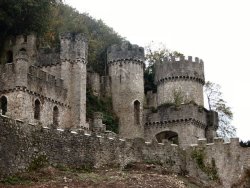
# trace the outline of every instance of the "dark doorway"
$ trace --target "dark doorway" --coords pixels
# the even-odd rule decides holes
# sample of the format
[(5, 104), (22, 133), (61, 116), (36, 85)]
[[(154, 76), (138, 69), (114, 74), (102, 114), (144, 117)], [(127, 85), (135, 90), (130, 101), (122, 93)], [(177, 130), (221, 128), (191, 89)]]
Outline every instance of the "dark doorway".
[(7, 109), (7, 98), (4, 96), (2, 96), (0, 100), (0, 106), (2, 111), (2, 115), (6, 115)]
[(179, 143), (178, 140), (178, 134), (176, 132), (170, 131), (165, 131), (158, 133), (156, 136), (157, 141), (160, 143), (162, 143), (163, 140), (167, 140), (172, 143), (174, 144), (178, 144)]

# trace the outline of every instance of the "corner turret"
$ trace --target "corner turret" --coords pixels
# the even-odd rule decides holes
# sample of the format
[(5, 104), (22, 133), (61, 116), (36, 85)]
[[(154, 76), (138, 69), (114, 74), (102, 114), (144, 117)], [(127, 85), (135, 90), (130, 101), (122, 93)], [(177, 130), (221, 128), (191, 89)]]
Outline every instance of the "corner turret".
[(109, 75), (111, 78), (111, 91), (113, 106), (113, 108), (119, 118), (119, 134), (123, 137), (129, 138), (142, 137), (144, 136), (143, 129), (142, 116), (143, 112), (144, 90), (144, 82), (143, 78), (144, 70), (144, 49), (136, 45), (132, 45), (127, 42), (125, 42), (120, 45), (114, 45), (109, 48), (107, 54), (108, 61)]
[(182, 103), (194, 102), (199, 105), (203, 106), (203, 86), (205, 82), (204, 73), (204, 68), (203, 61), (197, 58), (193, 61), (191, 55), (187, 59), (183, 56), (179, 58), (166, 59), (163, 63), (156, 63), (155, 68), (156, 71), (155, 76), (155, 83), (157, 84), (158, 102), (158, 106), (167, 103), (173, 103), (177, 92), (183, 99)]

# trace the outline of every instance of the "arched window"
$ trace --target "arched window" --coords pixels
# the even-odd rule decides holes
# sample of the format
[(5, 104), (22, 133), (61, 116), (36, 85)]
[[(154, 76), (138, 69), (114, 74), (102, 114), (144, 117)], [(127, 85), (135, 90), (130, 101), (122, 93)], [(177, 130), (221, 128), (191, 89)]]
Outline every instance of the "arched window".
[(163, 140), (167, 140), (172, 143), (175, 144), (179, 144), (178, 141), (178, 134), (176, 132), (170, 131), (164, 131), (159, 133), (156, 135), (157, 142), (158, 141), (160, 143), (162, 143)]
[(134, 120), (135, 124), (139, 125), (140, 123), (140, 103), (137, 99), (134, 103)]
[(34, 119), (39, 120), (40, 120), (41, 103), (40, 102), (37, 98), (35, 101), (34, 117)]
[(58, 122), (59, 116), (59, 110), (57, 106), (56, 105), (53, 109), (53, 124), (56, 128), (59, 124), (59, 120)]
[(7, 98), (4, 96), (3, 95), (0, 99), (0, 105), (2, 112), (3, 115), (6, 115), (7, 109)]
[(13, 52), (9, 50), (10, 51), (7, 51), (6, 57), (7, 63), (12, 63), (13, 61)]

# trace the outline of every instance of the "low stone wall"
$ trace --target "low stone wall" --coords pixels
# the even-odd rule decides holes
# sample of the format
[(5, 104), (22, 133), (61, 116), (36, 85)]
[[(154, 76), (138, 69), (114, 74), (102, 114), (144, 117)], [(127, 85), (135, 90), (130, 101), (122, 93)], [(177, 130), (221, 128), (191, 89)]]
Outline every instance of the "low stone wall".
[(117, 137), (111, 138), (93, 134), (91, 135), (79, 130), (77, 132), (73, 131), (58, 129), (49, 129), (45, 127), (36, 126), (0, 115), (0, 177), (1, 177), (28, 170), (40, 156), (46, 157), (49, 164), (56, 166), (65, 166), (79, 168), (86, 166), (99, 167), (107, 165), (115, 165), (123, 167), (130, 163), (137, 162), (155, 163), (164, 165), (170, 172), (177, 173), (186, 173), (190, 176), (210, 185), (216, 182), (220, 184), (224, 187), (243, 187), (242, 185), (249, 182), (249, 177), (245, 177), (247, 170), (250, 170), (250, 148), (243, 148), (239, 146), (238, 139), (231, 139), (231, 143), (223, 143), (222, 139), (217, 138), (213, 144), (207, 144), (205, 139), (198, 140), (198, 144), (192, 145), (184, 150), (177, 146), (166, 143), (161, 144), (154, 142), (146, 142), (142, 139), (128, 139), (124, 140)]
[(0, 177), (13, 174), (19, 172), (26, 171), (35, 160), (41, 156), (46, 156), (50, 164), (55, 166), (60, 165), (78, 168), (88, 165), (98, 167), (105, 165), (117, 165), (123, 167), (132, 162), (139, 162), (160, 163), (168, 168), (170, 172), (181, 173), (185, 166), (181, 149), (175, 145), (152, 143), (147, 143), (142, 139), (125, 140), (117, 138), (112, 138), (91, 134), (86, 134), (82, 131), (75, 132), (73, 131), (58, 129), (49, 129), (45, 127), (34, 126), (30, 124), (24, 126), (25, 123), (17, 120), (13, 120), (7, 117), (0, 115), (0, 169)]
[[(250, 176), (246, 177), (246, 173), (250, 171), (250, 148), (244, 148), (239, 145), (239, 138), (234, 138), (230, 139), (230, 143), (224, 143), (223, 138), (215, 138), (214, 143), (208, 144), (207, 143), (206, 139), (199, 139), (198, 144), (194, 144), (186, 150), (186, 169), (188, 173), (191, 177), (195, 177), (204, 183), (211, 185), (211, 182), (214, 181), (220, 182), (224, 188), (239, 187), (243, 187), (250, 182)], [(249, 183), (247, 187), (250, 187)]]

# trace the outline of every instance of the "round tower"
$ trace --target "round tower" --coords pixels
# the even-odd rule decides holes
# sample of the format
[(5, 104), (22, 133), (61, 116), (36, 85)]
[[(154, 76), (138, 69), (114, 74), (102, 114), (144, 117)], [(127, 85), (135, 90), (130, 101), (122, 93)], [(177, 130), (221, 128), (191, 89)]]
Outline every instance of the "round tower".
[(128, 42), (124, 42), (120, 45), (114, 45), (109, 48), (107, 54), (108, 61), (109, 75), (111, 78), (111, 92), (112, 96), (113, 108), (119, 118), (119, 133), (122, 137), (131, 138), (139, 137), (143, 137), (143, 131), (142, 116), (143, 110), (144, 88), (144, 82), (143, 78), (144, 68), (144, 49), (136, 45), (132, 45)]
[(15, 86), (18, 86), (27, 87), (28, 83), (28, 74), (29, 62), (29, 58), (26, 51), (20, 50), (16, 56), (14, 58), (15, 77)]
[(61, 77), (64, 81), (64, 87), (68, 89), (68, 94), (67, 99), (71, 107), (71, 127), (86, 127), (86, 74), (87, 54), (88, 46), (87, 41), (84, 35), (80, 33), (79, 34), (69, 33), (65, 33), (60, 35), (60, 41), (61, 49), (60, 53), (61, 67)]
[(202, 106), (204, 105), (203, 92), (203, 86), (205, 82), (204, 73), (204, 68), (203, 61), (196, 57), (194, 62), (190, 55), (186, 61), (184, 55), (178, 59), (174, 58), (165, 60), (165, 62), (161, 63), (156, 63), (155, 68), (155, 82), (157, 86), (157, 100), (158, 106), (168, 103), (188, 103), (193, 102), (197, 104)]

